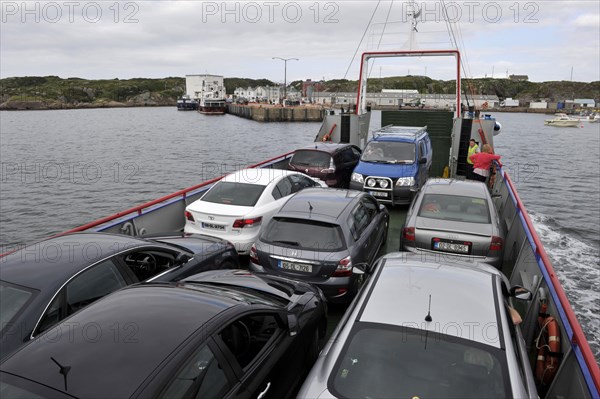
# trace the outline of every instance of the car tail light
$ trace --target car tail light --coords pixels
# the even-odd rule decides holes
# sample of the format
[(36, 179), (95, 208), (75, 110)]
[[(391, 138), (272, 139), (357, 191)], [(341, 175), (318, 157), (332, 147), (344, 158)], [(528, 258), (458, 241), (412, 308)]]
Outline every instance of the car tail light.
[(493, 236), (492, 235), (491, 242), (489, 249), (491, 251), (495, 251), (502, 250), (503, 246), (503, 240), (501, 237)]
[(233, 224), (233, 228), (253, 227), (254, 226), (260, 225), (261, 221), (262, 221), (262, 217), (256, 217), (258, 218), (240, 219), (236, 219)]
[(186, 210), (185, 212), (185, 216), (188, 221), (190, 221), (194, 222), (195, 220), (191, 212), (190, 212)]
[(336, 269), (332, 275), (332, 276), (337, 277), (350, 276), (352, 273), (352, 267), (353, 269), (351, 258), (350, 256), (349, 256), (345, 258), (339, 261), (339, 262)]
[(249, 255), (250, 259), (251, 262), (257, 265), (260, 265), (256, 248), (255, 244), (254, 243), (251, 247)]
[(415, 228), (413, 227), (404, 227), (402, 230), (402, 236), (405, 241), (415, 241)]

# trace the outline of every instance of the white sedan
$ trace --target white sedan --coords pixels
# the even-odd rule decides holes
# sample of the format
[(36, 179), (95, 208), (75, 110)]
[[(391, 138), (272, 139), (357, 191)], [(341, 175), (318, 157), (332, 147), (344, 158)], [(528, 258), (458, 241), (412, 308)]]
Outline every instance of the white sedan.
[(225, 239), (234, 244), (239, 254), (244, 255), (249, 254), (250, 248), (258, 236), (261, 226), (267, 224), (272, 217), (284, 203), (289, 196), (305, 188), (312, 187), (327, 187), (323, 181), (298, 172), (284, 170), (263, 168), (265, 169), (244, 169), (226, 176), (209, 189), (200, 199), (187, 206), (185, 211), (186, 223), (184, 229), (184, 233), (199, 233), (214, 236)]

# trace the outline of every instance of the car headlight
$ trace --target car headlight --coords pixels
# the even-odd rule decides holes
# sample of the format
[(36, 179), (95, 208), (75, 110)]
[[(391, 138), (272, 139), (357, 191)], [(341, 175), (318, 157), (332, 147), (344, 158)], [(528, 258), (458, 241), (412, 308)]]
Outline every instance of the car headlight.
[(398, 187), (408, 186), (412, 186), (415, 184), (415, 180), (414, 177), (403, 177), (398, 179), (395, 185)]
[(376, 180), (371, 178), (372, 179), (367, 179), (367, 186), (370, 187), (375, 187), (376, 183)]
[(364, 182), (364, 178), (362, 174), (356, 173), (352, 173), (351, 178), (352, 181), (357, 182), (362, 184)]
[(389, 184), (388, 180), (380, 179), (378, 181), (379, 186), (385, 189), (386, 188), (387, 188)]

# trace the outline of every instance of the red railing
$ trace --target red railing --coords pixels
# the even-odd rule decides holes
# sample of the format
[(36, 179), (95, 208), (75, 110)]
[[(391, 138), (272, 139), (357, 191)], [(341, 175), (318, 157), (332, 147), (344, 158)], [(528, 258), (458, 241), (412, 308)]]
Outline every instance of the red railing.
[(517, 203), (517, 207), (521, 212), (536, 247), (535, 252), (540, 258), (547, 272), (551, 282), (572, 330), (573, 334), (571, 338), (571, 343), (579, 347), (597, 391), (600, 391), (600, 369), (583, 331), (558, 278), (552, 266), (549, 258), (536, 232), (533, 224), (524, 206), (508, 173), (504, 172), (504, 177), (512, 192)]

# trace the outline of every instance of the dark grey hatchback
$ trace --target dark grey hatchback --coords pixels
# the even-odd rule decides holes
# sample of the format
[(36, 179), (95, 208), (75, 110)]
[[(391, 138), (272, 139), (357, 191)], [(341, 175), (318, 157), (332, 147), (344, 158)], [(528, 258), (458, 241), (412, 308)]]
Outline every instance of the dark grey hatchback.
[(350, 178), (353, 171), (360, 159), (361, 155), (361, 151), (357, 146), (346, 143), (321, 143), (317, 142), (308, 146), (296, 150), (289, 162), (288, 169), (301, 172), (324, 181), (330, 187), (348, 188), (350, 183)]
[(274, 274), (302, 280), (317, 285), (323, 292), (328, 301), (340, 303), (348, 302), (355, 296), (364, 280), (365, 273), (370, 273), (369, 265), (373, 263), (381, 247), (386, 240), (389, 217), (387, 209), (368, 193), (351, 190), (333, 189), (305, 189), (290, 198), (264, 229), (250, 251), (250, 269), (256, 272)]

